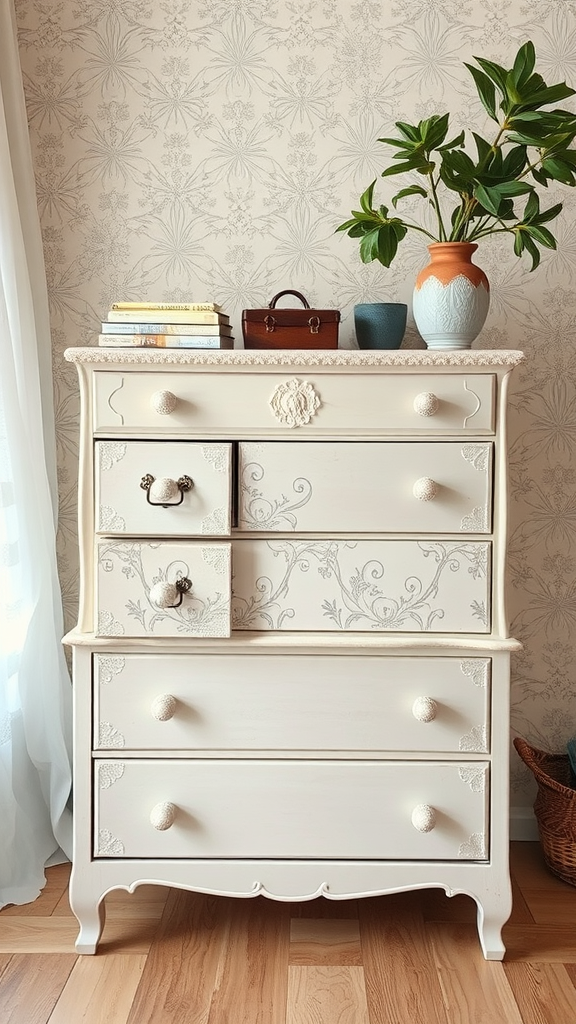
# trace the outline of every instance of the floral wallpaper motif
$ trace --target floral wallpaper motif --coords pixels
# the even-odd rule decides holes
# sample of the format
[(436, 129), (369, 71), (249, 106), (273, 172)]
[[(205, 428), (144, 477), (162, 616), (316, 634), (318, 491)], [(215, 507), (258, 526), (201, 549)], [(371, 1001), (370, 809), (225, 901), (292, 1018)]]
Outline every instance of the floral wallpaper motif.
[[(74, 367), (61, 359), (65, 346), (95, 343), (98, 326), (113, 299), (216, 299), (228, 310), (239, 344), (241, 309), (266, 304), (275, 292), (288, 286), (305, 292), (311, 304), (342, 309), (341, 345), (353, 348), (352, 309), (356, 301), (410, 300), (413, 278), (427, 258), (422, 241), (412, 236), (390, 270), (361, 264), (354, 243), (333, 231), (382, 167), (386, 151), (376, 139), (391, 132), (394, 122), (451, 110), (453, 127), (489, 128), (463, 64), (475, 54), (506, 63), (528, 37), (534, 41), (542, 74), (576, 84), (576, 0), (330, 0), (121, 0), (16, 0), (20, 45), (50, 294), (60, 479), (60, 564), (68, 625), (74, 623), (77, 603), (76, 492), (78, 397)], [(575, 194), (563, 189), (564, 210), (555, 228), (559, 243), (533, 275), (513, 254), (509, 238), (487, 240), (477, 258), (491, 281), (493, 303), (477, 348), (522, 348), (528, 359), (515, 375), (510, 424), (512, 477), (509, 594), (513, 631), (525, 644), (514, 664), (513, 729), (544, 748), (561, 748), (576, 728), (576, 296)], [(513, 801), (530, 804), (534, 787), (523, 766), (513, 757)], [(405, 345), (422, 346), (410, 321)], [(382, 202), (397, 186), (380, 181)]]

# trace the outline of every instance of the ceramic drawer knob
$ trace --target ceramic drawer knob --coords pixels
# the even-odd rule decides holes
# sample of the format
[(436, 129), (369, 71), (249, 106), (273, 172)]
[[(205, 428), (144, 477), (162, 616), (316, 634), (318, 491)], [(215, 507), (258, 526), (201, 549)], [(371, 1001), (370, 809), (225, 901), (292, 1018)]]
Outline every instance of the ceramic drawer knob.
[(414, 702), (412, 708), (412, 712), (415, 719), (422, 722), (431, 722), (436, 718), (437, 712), (437, 704), (432, 698), (425, 696), (420, 696)]
[(436, 824), (436, 815), (433, 807), (426, 804), (420, 804), (415, 807), (412, 813), (412, 823), (415, 829), (420, 832), (425, 833), (432, 831)]
[(422, 392), (415, 397), (413, 405), (415, 412), (424, 417), (430, 417), (435, 415), (438, 410), (440, 404), (436, 394), (429, 392)]
[(166, 581), (161, 581), (153, 585), (150, 590), (150, 601), (161, 609), (176, 608), (180, 606), (183, 599), (183, 595), (191, 589), (192, 583), (187, 577), (183, 577), (174, 583)]
[(174, 823), (177, 811), (176, 805), (171, 802), (161, 802), (155, 805), (150, 814), (150, 821), (154, 828), (159, 831), (164, 831), (170, 828)]
[(177, 700), (172, 694), (162, 694), (153, 699), (151, 706), (151, 713), (154, 718), (159, 721), (167, 721), (173, 718), (177, 707)]
[(426, 477), (422, 477), (415, 482), (413, 488), (413, 493), (416, 498), (421, 501), (431, 501), (437, 496), (439, 488), (437, 483), (432, 478)]
[(168, 415), (174, 411), (178, 403), (177, 396), (168, 390), (160, 390), (153, 393), (150, 399), (150, 405), (158, 415)]

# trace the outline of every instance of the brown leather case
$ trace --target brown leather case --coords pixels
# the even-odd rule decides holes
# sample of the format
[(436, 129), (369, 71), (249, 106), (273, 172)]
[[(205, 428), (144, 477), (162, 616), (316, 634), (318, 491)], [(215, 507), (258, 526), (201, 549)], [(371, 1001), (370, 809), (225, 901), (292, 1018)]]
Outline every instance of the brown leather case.
[[(301, 293), (288, 289), (276, 294), (265, 309), (245, 309), (242, 313), (242, 329), (245, 349), (338, 349), (339, 310), (323, 310), (311, 309), (307, 300)], [(284, 295), (295, 295), (302, 303), (304, 308), (276, 308), (277, 301)]]

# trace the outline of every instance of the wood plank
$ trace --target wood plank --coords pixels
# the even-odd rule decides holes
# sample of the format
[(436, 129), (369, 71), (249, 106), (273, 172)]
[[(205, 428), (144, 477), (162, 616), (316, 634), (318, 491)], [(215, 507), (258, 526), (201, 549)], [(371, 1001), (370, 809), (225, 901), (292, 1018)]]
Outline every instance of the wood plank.
[(529, 889), (539, 889), (544, 888), (550, 890), (565, 891), (570, 888), (567, 883), (558, 878), (550, 871), (545, 862), (540, 842), (515, 842), (510, 844), (510, 863), (511, 873), (518, 882), (523, 892)]
[(484, 960), (478, 941), (476, 928), (471, 925), (438, 924), (432, 923), (428, 926), (448, 1021), (460, 1024), (494, 1024), (499, 1021), (508, 1024), (523, 1024), (522, 1018), (505, 974), (502, 963)]
[[(35, 918), (29, 917), (0, 919), (0, 952), (9, 953), (75, 953), (75, 943), (78, 933), (78, 925), (75, 917), (59, 917), (51, 916)], [(158, 927), (157, 919), (121, 920), (107, 922), (98, 948), (99, 952), (117, 952), (129, 954), (137, 953), (142, 954), (147, 953), (154, 938)]]
[(172, 889), (169, 893), (160, 925), (156, 925), (156, 933), (128, 1019), (127, 1024), (207, 1024), (211, 1001), (226, 933), (227, 899)]
[(50, 1024), (122, 1024), (126, 1024), (130, 1009), (145, 966), (146, 956), (109, 954), (105, 956), (79, 956), (50, 1018)]
[(219, 971), (209, 1016), (209, 1024), (285, 1024), (286, 1017), (290, 908), (288, 904), (278, 903), (259, 897), (255, 899), (228, 901), (226, 938), (223, 944)]
[(391, 1012), (395, 1024), (453, 1024), (454, 1018), (447, 1018), (443, 1010), (443, 1001), (428, 936), (429, 925), (424, 922), (422, 911), (422, 892), (408, 892), (364, 901), (360, 905), (360, 928), (367, 998), (370, 1019), (373, 1023), (391, 1020)]
[[(351, 966), (289, 966), (286, 1024), (370, 1024), (364, 981), (363, 968)], [(373, 1017), (373, 1024), (380, 1019)]]
[(576, 993), (565, 967), (561, 964), (513, 963), (504, 962), (504, 970), (521, 1013), (524, 1024), (573, 1024), (576, 1019)]
[(350, 918), (358, 918), (358, 912), (359, 900), (337, 900), (319, 897), (314, 900), (290, 903), (290, 914), (292, 918), (300, 917), (314, 919), (335, 917), (339, 919)]
[(0, 1003), (2, 1024), (45, 1024), (50, 1018), (62, 990), (72, 970), (77, 958), (73, 955), (14, 955), (0, 977)]
[(525, 887), (523, 894), (528, 908), (534, 921), (539, 924), (568, 924), (576, 922), (576, 890), (567, 884), (563, 890), (559, 890), (555, 887), (534, 889)]
[[(162, 916), (169, 890), (168, 886), (150, 885), (141, 885), (132, 894), (124, 889), (114, 889), (105, 898), (106, 916), (107, 920), (127, 920), (145, 918), (152, 920), (159, 920)], [(67, 916), (73, 916), (66, 890), (53, 912), (54, 917)]]
[(535, 924), (531, 926), (510, 924), (506, 925), (503, 933), (506, 946), (506, 960), (511, 961), (550, 963), (576, 963), (576, 929), (573, 922), (571, 925)]
[(347, 918), (341, 920), (328, 918), (314, 920), (302, 918), (296, 918), (291, 921), (290, 930), (289, 963), (293, 965), (301, 965), (362, 966), (359, 920)]

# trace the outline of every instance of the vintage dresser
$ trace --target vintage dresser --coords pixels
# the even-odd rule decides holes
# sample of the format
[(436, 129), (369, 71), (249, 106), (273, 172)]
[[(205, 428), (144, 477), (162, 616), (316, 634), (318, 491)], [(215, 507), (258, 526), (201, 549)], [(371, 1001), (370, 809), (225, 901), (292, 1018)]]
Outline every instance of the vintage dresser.
[(80, 374), (81, 408), (79, 507), (81, 595), (78, 625), (64, 640), (73, 647), (75, 705), (73, 909), (80, 923), (77, 951), (94, 954), (101, 933), (106, 892), (150, 882), (217, 894), (296, 901), (322, 896), (337, 900), (431, 887), (470, 895), (477, 902), (479, 936), (485, 958), (503, 958), (501, 931), (511, 909), (508, 851), (509, 661), (518, 643), (509, 636), (504, 598), (507, 491), (506, 410), (508, 377), (523, 355), (510, 351), (286, 352), (74, 349), (65, 352)]

